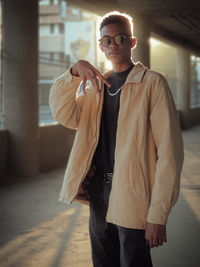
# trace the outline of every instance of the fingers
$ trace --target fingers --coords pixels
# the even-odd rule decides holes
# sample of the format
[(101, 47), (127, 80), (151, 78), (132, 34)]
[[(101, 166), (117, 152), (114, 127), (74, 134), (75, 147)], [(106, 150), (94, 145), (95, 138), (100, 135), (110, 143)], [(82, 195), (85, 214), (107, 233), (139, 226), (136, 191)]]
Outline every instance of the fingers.
[(164, 239), (163, 238), (164, 242), (167, 242), (167, 232), (166, 225), (164, 225), (164, 231), (163, 235)]
[(163, 245), (163, 243), (167, 242), (166, 235), (166, 227), (162, 227), (159, 232), (158, 235), (158, 243), (159, 247), (161, 245)]
[(93, 72), (91, 72), (90, 77), (90, 81), (91, 81), (93, 85), (96, 90), (97, 94), (98, 93), (100, 92), (99, 83), (97, 77), (105, 84), (106, 84), (106, 86), (110, 87), (111, 85), (109, 83), (99, 71), (93, 67)]
[(81, 60), (74, 65), (73, 71), (77, 73), (82, 78), (83, 82), (83, 93), (85, 93), (86, 81), (89, 80), (90, 80), (97, 93), (101, 92), (100, 91), (99, 84), (97, 77), (98, 78), (107, 86), (110, 87), (110, 85), (108, 82), (98, 70), (92, 65), (87, 61)]
[[(100, 90), (99, 82), (97, 78), (98, 76), (99, 78), (99, 73), (97, 77), (97, 75), (97, 74), (93, 72), (89, 72), (89, 74), (85, 76), (84, 76), (83, 80), (85, 80), (85, 84), (87, 80), (90, 80), (93, 86), (96, 90), (97, 94), (98, 92), (99, 94)], [(105, 78), (102, 78), (103, 76), (101, 75), (101, 81), (109, 87), (110, 87), (110, 85)]]
[(110, 87), (111, 85), (109, 83), (104, 77), (98, 70), (96, 70), (96, 74), (99, 78), (106, 86)]
[[(152, 236), (154, 235), (149, 236), (146, 240), (146, 244), (149, 244), (150, 249), (151, 248), (158, 247), (159, 245), (156, 239), (157, 238)], [(161, 243), (160, 245), (162, 245)]]
[(103, 77), (99, 71), (95, 69), (95, 73), (92, 74), (90, 80), (95, 88), (97, 93), (101, 92), (100, 91), (99, 84), (97, 77), (108, 87), (109, 87), (111, 86), (109, 82)]
[(153, 248), (154, 246), (154, 242), (153, 235), (149, 233), (146, 232), (145, 238), (146, 240), (146, 244), (149, 245), (150, 248)]
[(153, 236), (149, 237), (148, 241), (150, 249), (151, 248), (155, 247), (154, 246), (153, 237), (151, 237)]
[(164, 242), (167, 242), (166, 233), (166, 226), (164, 225), (155, 224), (147, 223), (146, 231), (145, 234), (146, 244), (150, 244), (149, 245), (150, 248), (157, 247), (163, 245)]
[(87, 79), (83, 78), (82, 88), (83, 90), (84, 95), (85, 93), (86, 80)]
[(99, 84), (97, 79), (95, 75), (93, 75), (90, 80), (91, 80), (91, 81), (93, 85), (96, 90), (97, 94), (98, 93), (100, 92)]

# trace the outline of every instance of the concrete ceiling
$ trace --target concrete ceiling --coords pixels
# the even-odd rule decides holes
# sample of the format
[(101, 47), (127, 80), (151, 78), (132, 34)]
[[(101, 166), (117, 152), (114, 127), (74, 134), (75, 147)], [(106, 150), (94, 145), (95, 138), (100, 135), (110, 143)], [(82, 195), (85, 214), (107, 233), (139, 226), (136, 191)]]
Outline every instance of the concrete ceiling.
[(95, 0), (67, 0), (68, 3), (72, 4), (93, 12), (98, 15), (102, 15), (109, 11), (118, 10), (122, 12), (126, 12), (132, 16), (139, 16), (148, 20), (148, 24), (149, 24), (152, 32), (158, 35), (192, 50), (195, 54), (200, 54), (200, 0)]

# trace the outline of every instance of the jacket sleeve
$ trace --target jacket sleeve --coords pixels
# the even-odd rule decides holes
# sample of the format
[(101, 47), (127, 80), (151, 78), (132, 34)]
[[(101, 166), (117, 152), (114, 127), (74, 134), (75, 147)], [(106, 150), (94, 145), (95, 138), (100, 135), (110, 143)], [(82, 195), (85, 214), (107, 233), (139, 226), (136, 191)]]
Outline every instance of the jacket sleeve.
[(182, 135), (177, 111), (175, 106), (171, 92), (165, 79), (162, 75), (158, 74), (158, 76), (152, 84), (151, 89), (151, 99), (150, 116), (151, 128), (154, 140), (157, 150), (157, 158), (154, 183), (152, 191), (151, 202), (148, 214), (147, 221), (151, 223), (160, 224), (166, 224), (168, 216), (172, 208), (177, 201), (180, 189), (180, 179), (184, 156)]
[(78, 90), (81, 80), (79, 77), (75, 77), (71, 75), (70, 70), (69, 68), (65, 73), (58, 77), (52, 86), (50, 90), (49, 99), (49, 103), (54, 119), (67, 128), (76, 129), (78, 128), (79, 120), (80, 120), (81, 112), (84, 101), (84, 96), (78, 93)]

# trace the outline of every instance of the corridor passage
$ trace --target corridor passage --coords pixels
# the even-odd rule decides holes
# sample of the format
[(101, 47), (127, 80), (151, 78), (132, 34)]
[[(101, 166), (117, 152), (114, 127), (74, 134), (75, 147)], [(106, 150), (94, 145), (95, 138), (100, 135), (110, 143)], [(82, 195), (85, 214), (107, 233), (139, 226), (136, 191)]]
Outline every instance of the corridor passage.
[[(64, 173), (64, 168), (42, 174), (38, 177), (33, 179), (27, 178), (19, 182), (9, 183), (0, 189), (0, 267), (92, 267), (90, 251), (88, 228), (88, 207), (78, 203), (74, 203), (68, 206), (57, 201), (62, 182)], [(184, 143), (185, 147), (185, 158), (181, 183), (181, 191), (179, 199), (169, 218), (167, 231), (168, 237), (168, 243), (162, 247), (152, 249), (152, 254), (154, 267), (198, 267), (200, 262), (200, 252), (199, 248), (200, 240), (200, 125), (183, 132)]]

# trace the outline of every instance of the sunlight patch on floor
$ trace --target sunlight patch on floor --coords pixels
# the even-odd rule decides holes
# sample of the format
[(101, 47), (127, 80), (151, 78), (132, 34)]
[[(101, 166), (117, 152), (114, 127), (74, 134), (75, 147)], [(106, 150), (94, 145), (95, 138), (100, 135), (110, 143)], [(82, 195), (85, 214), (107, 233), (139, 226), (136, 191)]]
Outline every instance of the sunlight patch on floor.
[(86, 266), (88, 267), (92, 266), (91, 261), (91, 256), (88, 231), (87, 227), (88, 213), (88, 207), (83, 206), (75, 206), (69, 209), (48, 221), (46, 221), (33, 228), (23, 232), (18, 237), (4, 245), (0, 250), (1, 267), (16, 266), (25, 267), (29, 266), (30, 267), (40, 266), (44, 267), (53, 266), (71, 266), (82, 267)]

